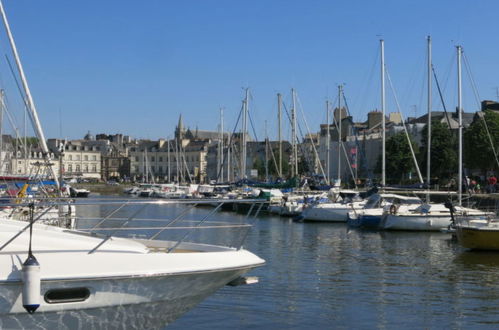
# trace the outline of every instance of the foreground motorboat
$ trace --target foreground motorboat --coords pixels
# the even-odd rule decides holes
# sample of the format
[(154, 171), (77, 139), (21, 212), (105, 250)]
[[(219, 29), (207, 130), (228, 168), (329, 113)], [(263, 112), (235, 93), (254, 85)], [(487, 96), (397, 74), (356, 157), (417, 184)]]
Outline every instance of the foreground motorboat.
[(39, 294), (35, 291), (35, 297), (39, 297), (39, 307), (32, 315), (23, 308), (24, 291), (28, 282), (23, 281), (23, 261), (27, 259), (30, 236), (28, 223), (0, 218), (0, 299), (0, 328), (142, 328), (160, 328), (174, 320), (221, 287), (236, 279), (253, 268), (263, 265), (265, 261), (240, 247), (228, 247), (179, 241), (122, 238), (87, 233), (36, 223), (32, 224), (32, 251), (40, 266), (40, 283)]

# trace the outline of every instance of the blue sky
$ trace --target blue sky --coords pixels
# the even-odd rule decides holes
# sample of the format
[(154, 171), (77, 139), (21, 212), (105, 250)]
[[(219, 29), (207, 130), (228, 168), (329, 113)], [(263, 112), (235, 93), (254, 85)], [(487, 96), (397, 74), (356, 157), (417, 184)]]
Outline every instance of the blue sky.
[[(496, 89), (499, 85), (498, 38), (496, 18), (499, 8), (499, 1), (402, 1), (223, 1), (109, 0), (63, 1), (3, 0), (47, 137), (81, 138), (89, 129), (92, 133), (124, 133), (134, 137), (155, 139), (172, 135), (180, 113), (188, 127), (210, 130), (217, 130), (220, 106), (225, 108), (225, 128), (232, 130), (244, 96), (244, 87), (251, 87), (251, 110), (258, 137), (262, 139), (266, 120), (270, 137), (276, 134), (276, 93), (280, 91), (289, 107), (291, 87), (295, 87), (310, 130), (317, 131), (320, 123), (325, 121), (325, 99), (335, 101), (338, 83), (344, 83), (350, 109), (356, 120), (364, 120), (368, 111), (379, 107), (379, 38), (385, 39), (386, 63), (405, 116), (422, 115), (426, 110), (425, 82), (426, 36), (430, 34), (433, 40), (433, 61), (445, 93), (446, 106), (452, 110), (456, 105), (455, 45), (462, 44), (482, 99), (496, 99)], [(0, 83), (7, 93), (10, 111), (17, 112), (18, 126), (22, 127), (22, 106), (4, 59), (9, 50), (3, 29), (0, 34)], [(468, 78), (464, 72), (464, 105), (467, 112), (478, 109)], [(391, 91), (387, 88), (388, 111), (396, 111)], [(435, 89), (434, 110), (442, 109)]]

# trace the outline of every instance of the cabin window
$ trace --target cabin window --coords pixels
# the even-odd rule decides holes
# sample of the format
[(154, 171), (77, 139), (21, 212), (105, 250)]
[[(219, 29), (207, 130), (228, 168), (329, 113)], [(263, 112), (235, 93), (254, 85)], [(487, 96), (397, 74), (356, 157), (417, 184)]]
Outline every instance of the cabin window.
[(55, 289), (49, 290), (45, 293), (44, 298), (45, 301), (50, 304), (62, 303), (79, 302), (85, 301), (89, 298), (90, 294), (90, 290), (87, 288), (65, 288), (61, 289)]

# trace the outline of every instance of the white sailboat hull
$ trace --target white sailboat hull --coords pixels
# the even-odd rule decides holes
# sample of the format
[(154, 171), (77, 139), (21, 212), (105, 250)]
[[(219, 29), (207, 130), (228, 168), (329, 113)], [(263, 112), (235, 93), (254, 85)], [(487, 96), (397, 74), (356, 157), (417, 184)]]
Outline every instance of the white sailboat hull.
[(426, 215), (422, 214), (412, 215), (397, 215), (387, 214), (383, 219), (381, 223), (381, 227), (386, 230), (396, 230), (419, 231), (439, 231), (447, 228), (451, 223), (451, 219), (450, 215)]
[(302, 214), (304, 220), (313, 221), (341, 222), (347, 222), (348, 212), (352, 211), (353, 208), (360, 208), (360, 205), (342, 204), (341, 205), (324, 203), (325, 204), (318, 204), (311, 207), (304, 208)]

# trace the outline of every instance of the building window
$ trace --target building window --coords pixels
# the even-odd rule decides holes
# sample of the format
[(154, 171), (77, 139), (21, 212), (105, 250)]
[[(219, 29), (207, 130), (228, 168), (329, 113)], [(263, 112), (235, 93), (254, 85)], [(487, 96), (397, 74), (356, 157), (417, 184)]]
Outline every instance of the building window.
[(96, 173), (97, 172), (97, 168), (96, 165), (93, 165), (92, 168), (92, 172)]
[(84, 160), (87, 161), (88, 161), (88, 155), (84, 155)]
[(93, 155), (92, 158), (93, 161), (96, 161), (97, 160), (97, 156), (95, 155)]
[(80, 155), (76, 155), (76, 160), (79, 161), (80, 159)]
[(80, 172), (81, 170), (80, 169), (80, 165), (77, 164), (76, 167), (76, 172)]
[(85, 165), (84, 168), (84, 172), (88, 172), (88, 165)]
[(69, 164), (68, 167), (68, 172), (71, 173), (72, 171), (72, 164)]
[(135, 161), (138, 162), (139, 161), (139, 157), (137, 156), (135, 156)]
[(71, 161), (72, 159), (72, 155), (68, 155), (67, 158), (67, 159)]
[(155, 161), (155, 157), (153, 155), (151, 158), (152, 163), (153, 162)]
[(162, 162), (163, 161), (163, 157), (161, 155), (159, 158), (159, 162)]
[(158, 166), (158, 172), (161, 173), (163, 172), (163, 167), (162, 166)]

